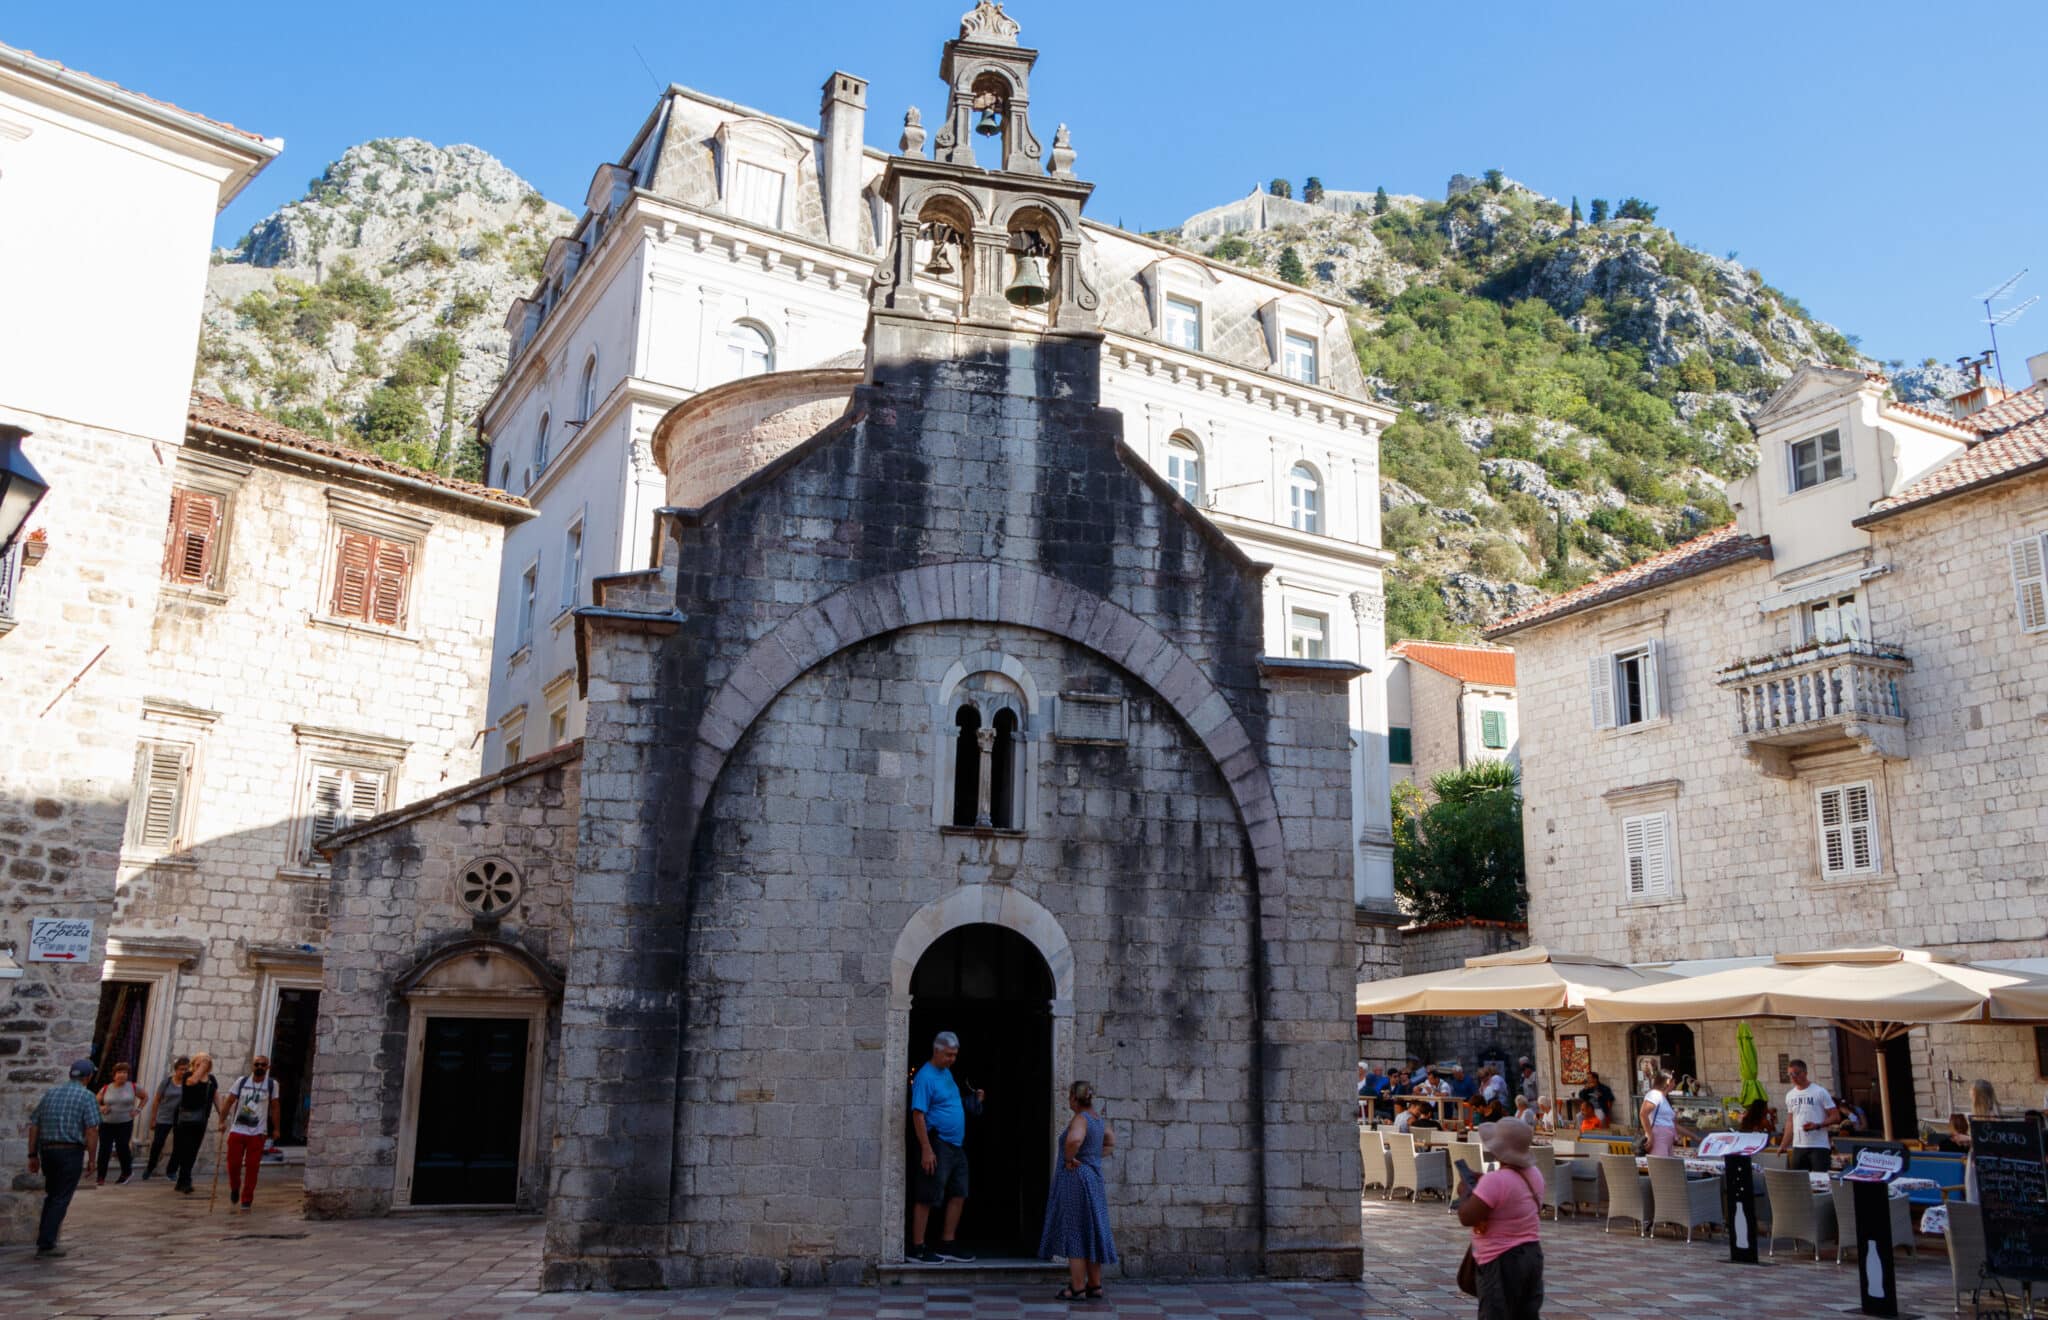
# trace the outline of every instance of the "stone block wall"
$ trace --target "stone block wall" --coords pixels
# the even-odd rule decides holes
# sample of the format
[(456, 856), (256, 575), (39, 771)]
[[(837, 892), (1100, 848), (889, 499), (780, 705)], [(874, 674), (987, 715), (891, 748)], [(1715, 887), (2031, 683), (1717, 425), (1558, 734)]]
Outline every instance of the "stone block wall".
[[(516, 947), (559, 974), (568, 964), (574, 939), (570, 916), (582, 773), (580, 745), (572, 744), (417, 804), (340, 838), (334, 856), (333, 904), (328, 933), (305, 1185), (307, 1215), (323, 1218), (382, 1214), (391, 1208), (396, 1180), (412, 1006), (398, 987), (400, 979), (445, 948), (476, 939)], [(555, 1101), (555, 1081), (561, 1065), (560, 1015), (550, 1011), (540, 1078), (538, 1161), (520, 1173), (520, 1205), (541, 1209), (549, 1176), (550, 1133), (568, 1121)], [(503, 858), (521, 877), (521, 895), (501, 919), (481, 919), (461, 904), (457, 881), (474, 860)]]
[[(103, 952), (126, 825), (141, 699), (150, 681), (148, 652), (176, 444), (11, 410), (5, 416), (33, 432), (26, 449), (51, 488), (29, 525), (47, 532), (47, 556), (20, 577), (11, 625), (0, 636), (0, 945), (25, 966), (23, 977), (0, 982), (0, 1159), (14, 1185), (0, 1193), (0, 1242), (23, 1240), (32, 1232), (38, 1180), (14, 1172), (26, 1167), (26, 1116), (37, 1095), (63, 1078), (69, 1062), (91, 1054)], [(92, 921), (92, 954), (77, 965), (26, 962), (31, 920), (41, 916)]]
[[(1355, 954), (1355, 982), (1393, 978), (1406, 974), (1401, 962), (1403, 951), (1400, 927), (1404, 919), (1397, 913), (1357, 907), (1354, 912)], [(1358, 1058), (1383, 1069), (1403, 1062), (1408, 1052), (1406, 1015), (1381, 1015), (1374, 1018), (1368, 1034), (1359, 1036)]]
[[(1463, 1062), (1473, 1079), (1481, 1062), (1498, 1059), (1512, 1066), (1520, 1056), (1536, 1056), (1538, 1040), (1530, 1027), (1504, 1013), (1489, 1016), (1457, 1017), (1406, 1014), (1406, 1054), (1427, 1064)], [(1529, 944), (1528, 929), (1522, 924), (1468, 919), (1404, 928), (1401, 948), (1403, 975), (1414, 975), (1460, 967), (1468, 959), (1525, 947)]]

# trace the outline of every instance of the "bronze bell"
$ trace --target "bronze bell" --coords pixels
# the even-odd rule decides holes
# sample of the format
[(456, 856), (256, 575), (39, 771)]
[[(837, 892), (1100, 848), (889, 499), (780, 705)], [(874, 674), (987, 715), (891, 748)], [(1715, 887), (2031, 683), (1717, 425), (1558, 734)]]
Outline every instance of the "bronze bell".
[(1016, 275), (1004, 292), (1010, 304), (1021, 307), (1036, 307), (1044, 304), (1051, 298), (1047, 275), (1047, 258), (1037, 255), (1018, 255)]
[(932, 242), (932, 253), (922, 273), (934, 277), (941, 277), (953, 274), (955, 270), (948, 251), (949, 245), (945, 238), (934, 238)]
[(983, 107), (980, 111), (980, 117), (975, 129), (978, 135), (986, 137), (997, 137), (1002, 131), (1000, 119), (994, 107)]

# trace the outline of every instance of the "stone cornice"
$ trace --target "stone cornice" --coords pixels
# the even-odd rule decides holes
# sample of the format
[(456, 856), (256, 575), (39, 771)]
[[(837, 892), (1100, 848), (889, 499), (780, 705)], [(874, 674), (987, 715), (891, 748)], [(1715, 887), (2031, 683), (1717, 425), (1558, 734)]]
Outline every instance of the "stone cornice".
[(1355, 398), (1246, 365), (1174, 347), (1124, 331), (1105, 330), (1105, 364), (1171, 378), (1176, 383), (1253, 405), (1295, 411), (1298, 415), (1363, 431), (1370, 439), (1396, 419), (1399, 411), (1390, 405)]

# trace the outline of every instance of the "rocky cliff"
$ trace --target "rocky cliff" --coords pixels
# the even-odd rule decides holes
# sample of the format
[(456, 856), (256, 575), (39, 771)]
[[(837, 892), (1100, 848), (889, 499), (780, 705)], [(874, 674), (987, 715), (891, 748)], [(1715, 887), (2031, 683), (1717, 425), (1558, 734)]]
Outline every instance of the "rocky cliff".
[[(1408, 410), (1384, 438), (1385, 542), (1402, 556), (1389, 592), (1389, 636), (1464, 637), (1505, 614), (1714, 526), (1731, 516), (1722, 490), (1757, 461), (1745, 419), (1802, 362), (1861, 362), (1851, 342), (1730, 254), (1720, 258), (1686, 246), (1655, 222), (1655, 208), (1633, 198), (1616, 207), (1559, 203), (1491, 170), (1484, 178), (1453, 176), (1443, 200), (1330, 191), (1314, 205), (1255, 197), (1203, 213), (1164, 238), (1227, 261), (1263, 269), (1354, 304), (1353, 337), (1369, 381)], [(1955, 373), (1931, 366), (1893, 370), (1894, 388), (1909, 402), (1946, 397)]]
[(437, 147), (415, 139), (378, 139), (352, 148), (309, 185), (306, 195), (261, 221), (230, 250), (217, 251), (210, 274), (196, 385), (315, 433), (355, 443), (416, 466), (475, 475), (474, 416), (502, 373), (507, 345), (501, 322), (512, 300), (531, 289), (550, 241), (574, 222), (495, 158), (474, 146)]

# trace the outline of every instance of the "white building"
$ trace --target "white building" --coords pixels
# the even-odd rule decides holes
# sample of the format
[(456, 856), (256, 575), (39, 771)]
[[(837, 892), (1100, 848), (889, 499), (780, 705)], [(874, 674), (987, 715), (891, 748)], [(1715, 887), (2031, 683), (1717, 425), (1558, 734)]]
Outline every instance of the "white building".
[[(1762, 462), (1730, 492), (1737, 522), (1503, 621), (1488, 636), (1514, 639), (1525, 712), (1522, 735), (1531, 942), (1631, 962), (1734, 958), (1885, 942), (1975, 960), (2047, 957), (2048, 816), (2041, 790), (2048, 757), (2048, 354), (2029, 389), (1962, 418), (1891, 402), (1883, 377), (1818, 365), (1800, 370), (1753, 420)], [(1901, 1136), (1917, 1121), (1939, 1126), (1972, 1078), (1992, 1080), (2008, 1108), (2038, 1104), (2048, 1072), (2047, 1040), (2027, 1026), (1920, 1028), (1885, 1051)], [(1638, 1057), (1655, 1053), (1720, 1096), (1735, 1092), (1734, 1022), (1593, 1029), (1593, 1066), (1609, 1078), (1632, 1076)], [(1803, 1056), (1835, 1090), (1874, 1108), (1876, 1056), (1868, 1043), (1821, 1022), (1754, 1022), (1768, 1086), (1785, 1058)]]
[[(107, 921), (112, 910), (145, 695), (155, 690), (148, 661), (173, 474), (179, 460), (214, 217), (283, 146), (23, 52), (0, 46), (0, 177), (10, 204), (0, 208), (0, 422), (30, 431), (24, 450), (51, 486), (14, 552), (0, 559), (0, 1015), (0, 1114), (0, 1164), (23, 1168), (27, 1101), (92, 1049)], [(87, 957), (70, 963), (29, 960), (31, 923), (44, 917), (91, 923)], [(33, 1197), (0, 1189), (0, 1242), (14, 1239), (33, 1210)]]
[(1387, 689), (1390, 770), (1394, 777), (1426, 786), (1439, 773), (1468, 769), (1487, 760), (1520, 764), (1514, 652), (1505, 648), (1415, 641), (1398, 642), (1388, 654)]
[[(597, 169), (580, 226), (552, 249), (540, 287), (511, 311), (512, 349), (505, 378), (481, 415), (492, 446), (490, 477), (533, 501), (540, 516), (507, 535), (486, 764), (496, 768), (579, 736), (583, 718), (569, 610), (588, 601), (593, 577), (647, 567), (663, 490), (657, 455), (713, 413), (729, 422), (746, 376), (811, 371), (815, 407), (787, 426), (792, 441), (834, 416), (854, 386), (881, 236), (896, 224), (873, 190), (886, 156), (863, 145), (867, 84), (838, 72), (826, 81), (816, 129), (675, 86), (668, 89), (618, 159)], [(1102, 398), (1124, 414), (1126, 442), (1253, 558), (1270, 564), (1266, 630), (1273, 653), (1356, 661), (1375, 673), (1354, 685), (1354, 863), (1361, 908), (1391, 910), (1392, 878), (1383, 700), (1382, 571), (1392, 558), (1379, 548), (1377, 438), (1395, 412), (1365, 396), (1341, 303), (1091, 222), (1083, 255), (1106, 325)], [(935, 308), (958, 305), (960, 281), (945, 234), (921, 236), (917, 291)], [(748, 473), (724, 448), (721, 467), (692, 472), (691, 494), (706, 500)], [(903, 150), (917, 153), (926, 135), (914, 110), (904, 125)], [(701, 406), (690, 402), (714, 388), (729, 392)], [(1071, 153), (1063, 130), (1051, 151)]]

